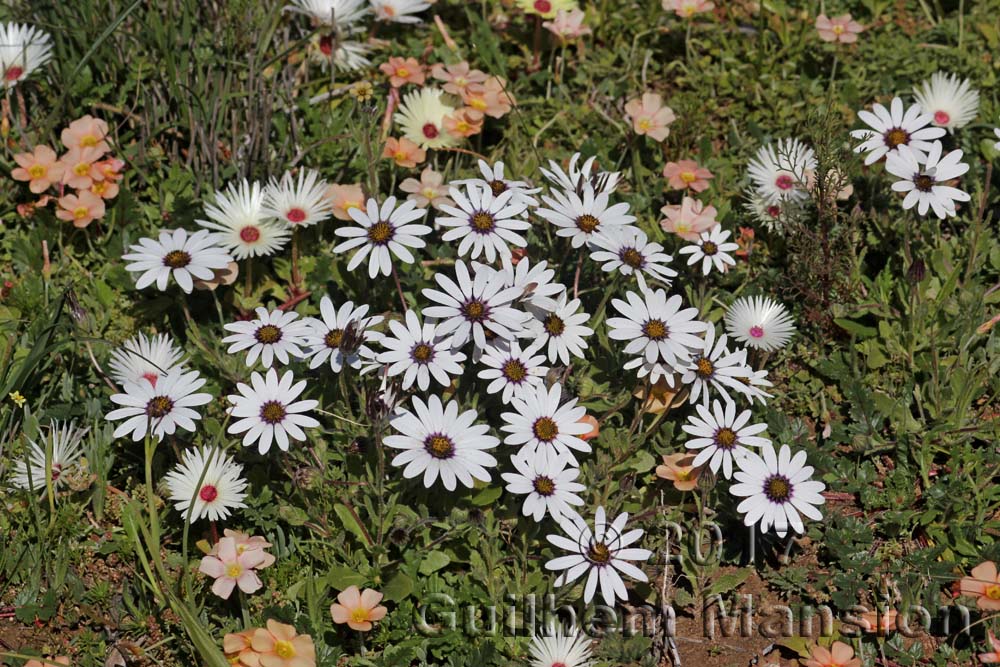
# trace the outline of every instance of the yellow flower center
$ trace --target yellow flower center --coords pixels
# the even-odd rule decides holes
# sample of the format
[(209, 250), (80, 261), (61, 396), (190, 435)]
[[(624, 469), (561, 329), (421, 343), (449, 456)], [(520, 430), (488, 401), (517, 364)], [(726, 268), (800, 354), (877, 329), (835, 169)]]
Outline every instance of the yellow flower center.
[(80, 147), (92, 147), (96, 146), (98, 142), (98, 138), (92, 135), (84, 135), (80, 140)]
[(692, 229), (690, 223), (684, 222), (676, 222), (675, 225), (675, 232), (679, 234), (689, 233)]
[(32, 179), (38, 179), (43, 177), (47, 174), (48, 168), (40, 164), (36, 164), (31, 166), (28, 170), (28, 172)]
[(638, 123), (639, 128), (644, 131), (649, 130), (652, 126), (651, 121), (647, 118), (642, 118)]
[(676, 481), (688, 481), (692, 479), (693, 475), (693, 469), (679, 468), (675, 470)]
[(90, 164), (86, 163), (79, 163), (73, 168), (73, 172), (78, 176), (85, 176), (89, 173), (90, 169)]
[(695, 173), (690, 171), (685, 171), (680, 173), (681, 180), (688, 184), (689, 184), (697, 180)]
[(79, 206), (74, 208), (72, 212), (75, 219), (83, 219), (87, 217), (89, 213), (89, 209), (84, 206)]
[(994, 584), (986, 587), (985, 592), (986, 597), (992, 600), (1000, 600), (1000, 585)]
[(235, 579), (239, 577), (242, 573), (243, 569), (238, 563), (234, 563), (229, 565), (226, 569), (226, 573), (227, 577)]
[(425, 198), (429, 199), (433, 199), (437, 197), (437, 192), (434, 188), (428, 187), (423, 189), (422, 194)]
[(292, 642), (285, 640), (279, 640), (275, 642), (274, 649), (275, 654), (280, 657), (286, 659), (295, 657), (296, 652)]
[(362, 607), (358, 607), (352, 611), (350, 616), (352, 621), (356, 623), (360, 623), (365, 622), (369, 620), (369, 615), (368, 610)]
[(844, 34), (845, 30), (844, 26), (838, 24), (833, 26), (832, 31), (834, 34), (839, 35)]
[(407, 78), (410, 74), (409, 70), (403, 67), (401, 67), (397, 69), (396, 73), (398, 77), (403, 78)]
[(106, 191), (107, 187), (107, 183), (102, 181), (98, 181), (92, 185), (91, 190), (94, 194), (102, 195)]
[(345, 211), (349, 211), (353, 209), (361, 209), (361, 201), (347, 201), (343, 203), (343, 208)]
[(472, 98), (468, 103), (470, 107), (479, 111), (484, 111), (487, 107), (485, 99), (481, 98)]

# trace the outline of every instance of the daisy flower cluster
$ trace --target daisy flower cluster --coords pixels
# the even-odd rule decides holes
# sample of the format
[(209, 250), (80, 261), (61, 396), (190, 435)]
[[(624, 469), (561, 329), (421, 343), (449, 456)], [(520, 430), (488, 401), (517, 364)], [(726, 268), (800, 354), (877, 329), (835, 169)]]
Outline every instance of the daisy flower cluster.
[[(18, 205), (18, 213), (24, 217), (31, 217), (40, 208), (47, 207), (50, 202), (55, 202), (57, 218), (73, 223), (76, 228), (85, 228), (92, 222), (105, 217), (107, 202), (118, 195), (124, 162), (112, 155), (108, 124), (100, 119), (87, 115), (74, 121), (61, 131), (60, 139), (67, 152), (60, 155), (50, 146), (38, 143), (32, 151), (15, 154), (14, 160), (18, 166), (10, 172), (13, 179), (27, 183), (31, 194), (39, 196), (35, 201)], [(0, 30), (0, 70), (3, 66), (3, 34)]]

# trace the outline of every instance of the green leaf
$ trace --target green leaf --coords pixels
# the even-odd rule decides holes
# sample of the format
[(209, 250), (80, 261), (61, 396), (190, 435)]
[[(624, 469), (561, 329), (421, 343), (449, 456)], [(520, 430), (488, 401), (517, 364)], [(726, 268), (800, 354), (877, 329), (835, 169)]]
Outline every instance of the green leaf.
[(866, 326), (844, 318), (835, 318), (833, 322), (849, 333), (860, 338), (870, 338), (876, 336), (879, 332), (873, 327)]
[(354, 535), (364, 545), (368, 546), (368, 540), (364, 530), (347, 506), (340, 504), (336, 504), (334, 509), (344, 528)]
[(412, 579), (404, 573), (399, 572), (381, 588), (385, 600), (397, 602), (402, 600), (409, 596), (414, 590), (414, 583)]
[(343, 590), (353, 585), (360, 587), (367, 582), (367, 578), (351, 569), (343, 566), (333, 566), (326, 576), (326, 581), (332, 589)]
[(483, 489), (474, 496), (471, 499), (472, 504), (478, 506), (485, 506), (493, 504), (501, 495), (503, 490), (503, 486), (495, 485)]
[(432, 551), (423, 560), (419, 568), (419, 574), (428, 575), (447, 566), (451, 562), (451, 558), (445, 553), (441, 551)]
[(742, 568), (742, 569), (724, 574), (714, 581), (707, 590), (705, 595), (708, 597), (718, 594), (723, 594), (733, 590), (741, 585), (748, 577), (753, 570), (750, 568)]

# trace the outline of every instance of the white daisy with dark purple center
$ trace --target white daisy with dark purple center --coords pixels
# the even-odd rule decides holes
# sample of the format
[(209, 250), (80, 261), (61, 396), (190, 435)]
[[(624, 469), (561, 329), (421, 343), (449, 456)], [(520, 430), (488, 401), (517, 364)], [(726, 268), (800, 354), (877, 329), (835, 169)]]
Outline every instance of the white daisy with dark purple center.
[(521, 447), (521, 453), (545, 458), (564, 457), (575, 466), (577, 462), (573, 452), (589, 453), (593, 450), (588, 443), (579, 437), (591, 431), (591, 425), (579, 421), (586, 415), (586, 408), (578, 406), (576, 397), (561, 403), (563, 389), (559, 383), (548, 389), (543, 385), (526, 392), (523, 398), (513, 397), (510, 404), (516, 412), (504, 412), (501, 416), (505, 423), (499, 429), (508, 434), (504, 439), (504, 443)]
[(697, 403), (700, 397), (703, 406), (708, 407), (712, 391), (718, 392), (727, 403), (733, 401), (730, 391), (745, 395), (752, 400), (752, 387), (747, 383), (754, 371), (746, 364), (746, 350), (729, 351), (727, 334), (722, 334), (716, 342), (716, 331), (714, 325), (708, 325), (701, 349), (693, 351), (691, 360), (681, 380), (683, 384), (690, 385), (689, 403)]
[(609, 194), (605, 192), (597, 193), (591, 185), (587, 184), (580, 195), (573, 191), (552, 191), (551, 196), (543, 196), (542, 200), (545, 205), (536, 209), (536, 214), (557, 227), (556, 235), (570, 238), (572, 247), (578, 248), (598, 234), (607, 232), (610, 228), (630, 225), (636, 220), (635, 216), (629, 214), (629, 205), (624, 202), (610, 205)]
[[(61, 423), (52, 419), (46, 432), (41, 439), (41, 443), (29, 439), (29, 449), (25, 454), (8, 456), (14, 461), (10, 482), (14, 487), (42, 494), (47, 491), (47, 479), (50, 473), (53, 490), (57, 490), (64, 485), (67, 477), (73, 473), (82, 454), (81, 442), (89, 429), (77, 427), (74, 421)], [(51, 472), (47, 474), (47, 457), (50, 462), (48, 466)]]
[(392, 459), (392, 466), (404, 466), (403, 476), (408, 479), (422, 475), (424, 487), (430, 488), (439, 477), (446, 490), (454, 491), (458, 483), (471, 489), (476, 481), (491, 482), (491, 476), (487, 469), (497, 466), (497, 460), (484, 450), (494, 449), (500, 441), (488, 433), (489, 425), (476, 424), (477, 414), (475, 410), (460, 411), (458, 403), (453, 400), (444, 405), (439, 397), (431, 395), (426, 403), (416, 396), (412, 400), (413, 410), (400, 411), (389, 422), (397, 433), (386, 437), (383, 442), (387, 447), (404, 450)]
[(345, 366), (356, 369), (361, 369), (365, 359), (373, 359), (375, 355), (367, 343), (380, 341), (383, 334), (370, 330), (383, 321), (383, 316), (367, 316), (369, 306), (364, 304), (356, 306), (351, 300), (336, 308), (329, 296), (323, 296), (320, 305), (321, 319), (308, 317), (305, 321), (309, 329), (303, 340), (304, 345), (308, 347), (307, 355), (310, 359), (310, 368), (314, 369), (328, 362), (334, 372), (339, 373)]
[(179, 463), (165, 475), (164, 482), (176, 509), (192, 523), (202, 518), (217, 522), (228, 518), (232, 509), (245, 507), (247, 481), (241, 475), (244, 468), (218, 447), (201, 447), (185, 450)]
[(189, 234), (183, 229), (161, 231), (157, 239), (141, 238), (137, 244), (129, 246), (130, 252), (121, 257), (127, 263), (125, 269), (130, 272), (140, 272), (136, 285), (136, 289), (143, 289), (154, 283), (159, 291), (165, 291), (171, 276), (185, 293), (191, 293), (195, 279), (210, 280), (214, 278), (216, 269), (223, 269), (234, 259), (222, 248), (217, 246), (206, 229)]
[(873, 111), (862, 110), (858, 112), (859, 119), (866, 124), (868, 128), (851, 131), (852, 138), (863, 140), (861, 144), (854, 148), (855, 153), (867, 153), (864, 163), (870, 165), (892, 153), (896, 153), (900, 146), (907, 146), (917, 154), (922, 162), (926, 152), (930, 150), (932, 141), (943, 136), (946, 131), (943, 127), (932, 126), (935, 114), (925, 112), (918, 103), (905, 108), (902, 100), (896, 96), (892, 101), (888, 110), (882, 104), (873, 104)]
[(906, 193), (902, 206), (907, 210), (915, 207), (920, 215), (926, 215), (929, 209), (940, 219), (957, 215), (956, 202), (968, 202), (971, 198), (970, 194), (947, 183), (961, 176), (969, 170), (969, 165), (961, 161), (964, 152), (960, 150), (954, 150), (942, 156), (943, 147), (940, 141), (935, 141), (923, 159), (907, 147), (902, 145), (895, 153), (889, 155), (886, 160), (886, 171), (900, 179), (892, 184), (893, 191)]
[(767, 429), (767, 423), (750, 424), (751, 410), (745, 410), (737, 414), (735, 403), (729, 402), (724, 405), (718, 400), (712, 402), (712, 411), (703, 405), (696, 405), (697, 415), (688, 416), (688, 423), (682, 426), (682, 430), (691, 436), (684, 445), (691, 450), (699, 450), (692, 465), (696, 467), (708, 465), (713, 473), (717, 473), (721, 466), (725, 479), (732, 478), (733, 463), (750, 451), (746, 447), (762, 447), (772, 441), (757, 435)]
[(111, 395), (110, 400), (121, 406), (106, 415), (108, 421), (125, 420), (114, 430), (114, 438), (130, 433), (133, 441), (140, 441), (149, 433), (159, 441), (165, 435), (172, 435), (178, 427), (192, 432), (196, 429), (195, 421), (201, 417), (193, 408), (212, 402), (212, 396), (207, 393), (196, 393), (206, 382), (197, 371), (186, 372), (176, 366), (165, 375), (158, 378), (155, 384), (145, 381), (123, 383), (124, 393)]
[(159, 334), (148, 338), (143, 334), (139, 334), (123, 343), (119, 348), (112, 351), (109, 363), (112, 378), (120, 385), (130, 382), (135, 383), (146, 381), (155, 386), (157, 380), (175, 367), (182, 365), (183, 352), (174, 343), (171, 337), (165, 334)]
[(265, 377), (256, 372), (252, 372), (250, 385), (238, 383), (237, 388), (238, 394), (228, 395), (231, 405), (227, 412), (236, 420), (226, 429), (229, 434), (244, 434), (242, 442), (243, 447), (257, 445), (260, 454), (266, 454), (274, 442), (283, 451), (288, 451), (291, 440), (303, 441), (307, 438), (303, 429), (319, 427), (319, 421), (305, 413), (317, 407), (319, 401), (310, 399), (297, 400), (306, 387), (306, 380), (296, 382), (291, 371), (286, 371), (279, 379), (276, 369), (270, 368)]
[(527, 206), (524, 202), (514, 199), (514, 192), (505, 192), (495, 197), (488, 187), (467, 185), (464, 193), (454, 186), (450, 190), (450, 195), (456, 205), (441, 204), (438, 209), (448, 216), (438, 216), (435, 222), (448, 229), (441, 238), (448, 242), (460, 240), (457, 250), (459, 257), (469, 256), (474, 259), (482, 255), (490, 262), (494, 262), (499, 256), (505, 265), (509, 265), (512, 256), (511, 245), (522, 247), (528, 243), (521, 233), (531, 227), (530, 223), (524, 218)]
[(914, 88), (914, 95), (917, 102), (924, 111), (932, 115), (932, 123), (936, 126), (946, 128), (949, 132), (967, 125), (974, 120), (978, 114), (979, 104), (979, 91), (971, 86), (971, 82), (956, 75), (937, 71), (929, 80), (924, 80), (919, 88)]
[(729, 230), (722, 231), (721, 225), (701, 233), (697, 242), (683, 247), (679, 250), (679, 254), (690, 254), (687, 264), (690, 266), (702, 262), (701, 268), (703, 275), (708, 275), (714, 267), (717, 272), (725, 272), (729, 266), (736, 266), (736, 261), (730, 253), (740, 248), (737, 243), (727, 241), (731, 234)]
[(624, 275), (636, 275), (641, 288), (645, 289), (647, 277), (669, 286), (673, 277), (678, 273), (667, 265), (673, 260), (671, 255), (665, 253), (662, 245), (648, 241), (647, 235), (639, 229), (630, 225), (611, 229), (594, 237), (591, 241), (591, 259), (602, 264), (602, 270), (606, 272), (618, 271)]
[(417, 207), (414, 201), (408, 200), (396, 207), (397, 199), (389, 196), (380, 207), (375, 199), (369, 199), (364, 210), (352, 207), (347, 212), (358, 226), (337, 227), (334, 234), (348, 239), (332, 249), (336, 254), (356, 249), (347, 267), (348, 271), (354, 271), (368, 256), (369, 260), (369, 277), (374, 278), (380, 274), (388, 276), (392, 273), (392, 255), (404, 263), (414, 263), (414, 257), (409, 248), (423, 248), (427, 244), (420, 237), (431, 232), (430, 226), (410, 224), (424, 216), (424, 210)]
[(517, 341), (510, 341), (506, 345), (487, 347), (479, 361), (485, 368), (479, 372), (478, 377), (488, 381), (487, 394), (501, 394), (501, 399), (505, 404), (510, 403), (513, 397), (523, 398), (525, 394), (544, 384), (544, 379), (548, 371), (544, 355), (536, 354), (539, 345), (533, 344), (523, 350)]
[(752, 348), (770, 352), (786, 346), (795, 332), (795, 325), (786, 308), (780, 303), (767, 297), (740, 297), (727, 309), (724, 320), (727, 333), (736, 340)]
[(539, 193), (541, 188), (531, 188), (527, 182), (505, 178), (505, 165), (501, 160), (492, 165), (481, 159), (477, 162), (483, 178), (455, 180), (452, 185), (478, 186), (488, 188), (495, 198), (506, 192), (513, 192), (513, 199), (527, 206), (538, 206), (538, 201), (532, 195)]
[(516, 265), (499, 269), (474, 263), (475, 271), (493, 271), (503, 274), (505, 287), (517, 287), (518, 295), (514, 301), (515, 305), (523, 309), (537, 319), (541, 319), (558, 308), (558, 299), (566, 293), (566, 286), (553, 281), (556, 272), (547, 266), (545, 261), (532, 263), (530, 259), (525, 256)]
[(451, 336), (442, 336), (434, 323), (428, 322), (421, 324), (419, 317), (412, 309), (405, 314), (405, 324), (394, 320), (388, 322), (389, 332), (379, 341), (387, 351), (377, 354), (377, 362), (388, 365), (386, 373), (391, 378), (402, 374), (402, 389), (408, 389), (415, 384), (422, 390), (429, 388), (431, 377), (443, 386), (450, 386), (452, 376), (461, 376), (466, 355), (453, 349), (455, 346)]
[(582, 359), (588, 346), (585, 338), (593, 335), (594, 330), (584, 324), (590, 321), (590, 314), (580, 311), (581, 303), (579, 299), (567, 300), (566, 293), (559, 296), (554, 309), (528, 324), (532, 337), (547, 347), (547, 354), (550, 362), (560, 361), (564, 364), (569, 364), (571, 355)]
[(748, 166), (749, 174), (755, 190), (768, 204), (778, 204), (784, 201), (802, 202), (809, 197), (807, 186), (810, 173), (815, 171), (817, 164), (814, 151), (797, 139), (780, 139), (776, 143), (762, 146)]
[[(626, 293), (626, 300), (612, 299), (612, 305), (624, 317), (612, 317), (607, 320), (609, 339), (628, 341), (624, 351), (628, 355), (638, 355), (648, 364), (661, 364), (663, 372), (655, 373), (656, 376), (670, 374), (690, 363), (692, 351), (702, 348), (703, 342), (699, 335), (706, 329), (705, 323), (697, 320), (698, 312), (697, 308), (682, 308), (683, 302), (680, 294), (669, 297), (663, 289), (647, 290), (642, 295), (631, 291)], [(659, 377), (653, 377), (654, 383)]]
[(257, 318), (249, 321), (241, 321), (225, 324), (223, 328), (234, 333), (223, 338), (220, 342), (231, 343), (226, 352), (236, 353), (247, 349), (246, 366), (251, 367), (260, 359), (264, 368), (270, 368), (275, 359), (286, 365), (293, 359), (303, 358), (305, 354), (302, 349), (310, 332), (309, 324), (302, 320), (298, 320), (299, 314), (293, 311), (283, 311), (279, 309), (269, 312), (265, 307), (258, 307), (255, 311)]
[(579, 468), (568, 464), (568, 459), (561, 455), (549, 456), (538, 456), (530, 452), (524, 452), (511, 457), (511, 463), (517, 471), (500, 475), (507, 484), (506, 489), (509, 493), (525, 496), (522, 506), (522, 515), (531, 517), (537, 522), (541, 522), (547, 514), (556, 520), (576, 514), (575, 507), (584, 505), (584, 501), (578, 494), (586, 490), (586, 486), (576, 481), (580, 474)]
[(244, 179), (238, 183), (230, 183), (225, 190), (216, 192), (212, 203), (205, 205), (204, 210), (209, 220), (195, 220), (199, 225), (213, 231), (211, 235), (212, 241), (224, 248), (239, 260), (260, 256), (269, 256), (281, 249), (287, 243), (289, 235), (287, 227), (265, 213), (263, 205), (263, 190), (258, 182), (251, 183)]
[(279, 181), (273, 179), (264, 190), (264, 201), (263, 210), (264, 214), (283, 222), (291, 228), (311, 226), (328, 219), (333, 215), (330, 201), (325, 195), (328, 185), (315, 170), (303, 169), (298, 174), (297, 178), (287, 171)]

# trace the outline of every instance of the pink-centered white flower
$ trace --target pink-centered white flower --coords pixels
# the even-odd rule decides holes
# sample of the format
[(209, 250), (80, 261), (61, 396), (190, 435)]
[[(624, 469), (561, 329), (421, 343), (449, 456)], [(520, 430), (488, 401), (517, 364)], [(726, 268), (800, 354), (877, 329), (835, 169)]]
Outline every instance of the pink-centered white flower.
[(184, 518), (192, 523), (202, 518), (217, 521), (227, 519), (231, 509), (246, 507), (245, 503), (247, 482), (241, 475), (243, 468), (222, 450), (216, 447), (189, 448), (183, 452), (181, 462), (164, 477), (164, 482), (170, 494), (170, 499)]
[(258, 182), (250, 183), (245, 179), (237, 183), (230, 183), (225, 190), (216, 192), (212, 203), (205, 205), (204, 210), (209, 220), (195, 220), (199, 225), (213, 231), (212, 240), (227, 250), (238, 260), (274, 254), (287, 243), (289, 234), (287, 226), (278, 223), (264, 212), (263, 190)]
[(794, 322), (784, 305), (767, 297), (740, 297), (727, 310), (725, 316), (725, 324), (728, 335), (750, 347), (770, 352), (781, 348), (788, 344), (795, 331)]
[(325, 196), (329, 186), (315, 170), (304, 169), (299, 172), (297, 178), (287, 171), (279, 181), (273, 179), (264, 189), (263, 214), (283, 222), (291, 228), (311, 226), (330, 218), (332, 214), (331, 201)]
[(168, 334), (159, 334), (148, 338), (141, 333), (124, 342), (119, 348), (112, 351), (109, 363), (112, 378), (119, 384), (147, 382), (155, 387), (159, 378), (167, 374), (175, 367), (182, 366), (183, 351), (175, 345), (173, 340)]
[(914, 88), (914, 96), (917, 102), (926, 113), (932, 114), (932, 123), (936, 126), (945, 128), (950, 132), (963, 127), (972, 122), (978, 114), (980, 94), (978, 90), (972, 87), (971, 82), (956, 75), (937, 71), (930, 79), (922, 82), (919, 88)]

